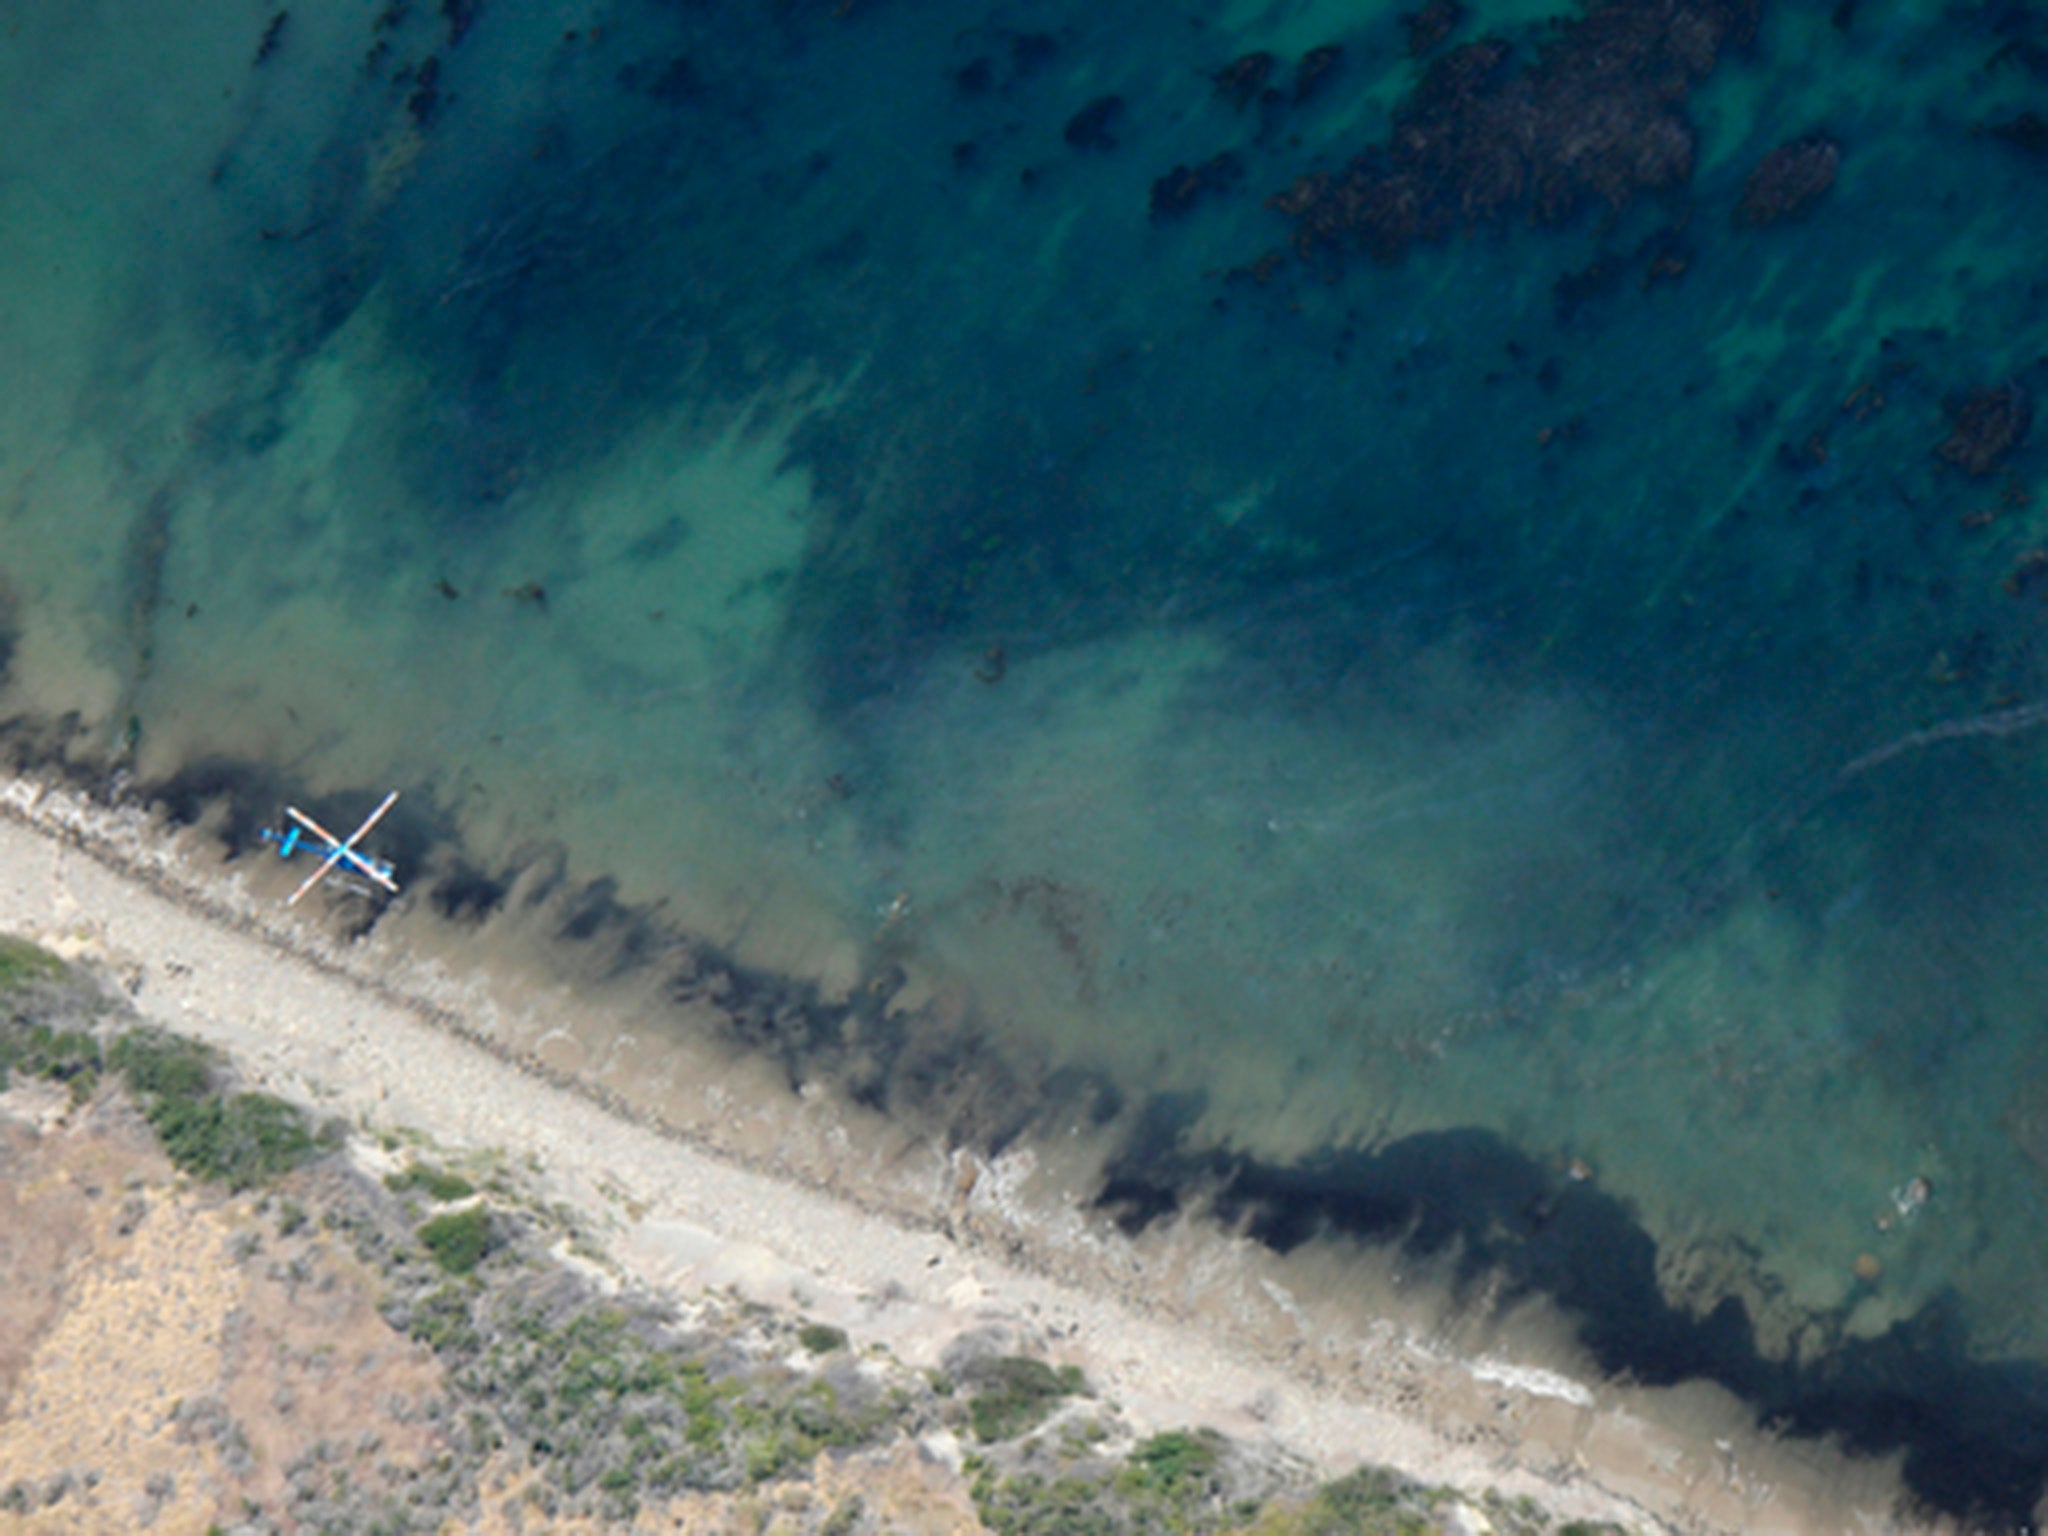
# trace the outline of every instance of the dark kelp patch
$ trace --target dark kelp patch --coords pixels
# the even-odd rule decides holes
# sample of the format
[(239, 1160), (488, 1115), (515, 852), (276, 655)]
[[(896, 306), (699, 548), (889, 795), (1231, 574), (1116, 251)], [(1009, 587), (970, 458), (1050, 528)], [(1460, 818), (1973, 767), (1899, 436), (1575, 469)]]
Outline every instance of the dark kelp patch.
[(1874, 1339), (1844, 1339), (1799, 1364), (1764, 1357), (1745, 1306), (1731, 1296), (1702, 1316), (1671, 1305), (1658, 1282), (1658, 1246), (1621, 1201), (1525, 1155), (1489, 1131), (1453, 1130), (1409, 1136), (1375, 1150), (1333, 1149), (1288, 1164), (1188, 1144), (1191, 1103), (1169, 1101), (1142, 1109), (1122, 1153), (1109, 1163), (1096, 1203), (1130, 1233), (1182, 1209), (1203, 1208), (1283, 1254), (1317, 1237), (1388, 1246), (1448, 1263), (1461, 1295), (1491, 1276), (1505, 1278), (1508, 1298), (1546, 1296), (1576, 1321), (1580, 1340), (1603, 1371), (1654, 1387), (1707, 1379), (1743, 1398), (1762, 1422), (1803, 1437), (1835, 1439), (1852, 1454), (1874, 1457), (1903, 1453), (1905, 1484), (1929, 1509), (1999, 1530), (2032, 1530), (2034, 1509), (2048, 1487), (2048, 1369), (1975, 1357), (1962, 1304), (1946, 1294)]
[(428, 897), (437, 913), (450, 921), (479, 924), (502, 908), (511, 890), (511, 878), (492, 875), (466, 858), (456, 855), (445, 874), (428, 889)]
[(1042, 1076), (1015, 1065), (985, 1029), (928, 1004), (911, 1009), (895, 1006), (906, 977), (891, 964), (872, 971), (842, 1000), (825, 997), (813, 983), (752, 968), (709, 946), (695, 945), (670, 980), (668, 993), (676, 1004), (707, 1006), (717, 1033), (728, 1043), (779, 1062), (793, 1090), (813, 1081), (827, 1083), (876, 1112), (914, 1115), (953, 1142), (998, 1151), (1024, 1133), (1051, 1103)]
[(18, 602), (7, 582), (4, 570), (0, 570), (0, 687), (7, 683), (13, 659), (19, 644), (20, 632)]
[(1622, 207), (1636, 196), (1686, 184), (1693, 173), (1696, 134), (1685, 108), (1691, 91), (1712, 72), (1725, 49), (1747, 46), (1760, 22), (1761, 0), (1595, 0), (1581, 15), (1554, 23), (1533, 53), (1498, 35), (1484, 36), (1435, 57), (1394, 112), (1389, 135), (1333, 172), (1307, 171), (1269, 203), (1293, 222), (1295, 253), (1325, 265), (1357, 250), (1383, 261), (1398, 261), (1413, 245), (1443, 242), (1463, 229), (1523, 212), (1544, 226), (1563, 224), (1588, 206)]

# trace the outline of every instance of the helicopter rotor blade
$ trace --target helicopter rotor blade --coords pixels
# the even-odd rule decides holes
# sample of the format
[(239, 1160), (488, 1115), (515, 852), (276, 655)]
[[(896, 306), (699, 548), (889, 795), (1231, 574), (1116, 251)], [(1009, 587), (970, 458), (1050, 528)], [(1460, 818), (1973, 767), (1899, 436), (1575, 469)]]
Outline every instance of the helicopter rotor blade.
[(327, 841), (331, 851), (321, 866), (310, 875), (286, 901), (288, 907), (294, 905), (316, 884), (338, 865), (346, 861), (388, 890), (395, 892), (397, 887), (394, 881), (378, 872), (365, 858), (354, 851), (354, 844), (373, 828), (389, 810), (399, 796), (399, 790), (390, 792), (345, 841), (338, 840), (311, 818), (293, 807), (287, 807), (287, 813)]

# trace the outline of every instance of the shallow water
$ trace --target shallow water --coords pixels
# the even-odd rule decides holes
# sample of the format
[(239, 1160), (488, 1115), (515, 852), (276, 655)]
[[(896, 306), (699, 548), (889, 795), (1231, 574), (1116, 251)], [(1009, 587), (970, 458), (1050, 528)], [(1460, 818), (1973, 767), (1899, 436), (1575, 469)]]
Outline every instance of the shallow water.
[[(1652, 1293), (1696, 1318), (1734, 1297), (1742, 1347), (1596, 1355), (1649, 1379), (1706, 1371), (1780, 1409), (1838, 1386), (1994, 1409), (1976, 1449), (1930, 1448), (1912, 1422), (1848, 1426), (1865, 1449), (1917, 1448), (1916, 1487), (1948, 1504), (2024, 1511), (2048, 1462), (2043, 961), (2044, 624), (2036, 434), (1975, 477), (1936, 454), (1966, 391), (2042, 377), (2043, 134), (1989, 132), (2043, 103), (2048, 27), (2026, 10), (1886, 3), (1768, 11), (1675, 108), (1697, 134), (1689, 179), (1547, 223), (1519, 204), (1389, 260), (1295, 254), (1271, 195), (1384, 139), (1421, 73), (1392, 6), (1243, 1), (1116, 21), (1054, 0), (924, 14), (899, 3), (342, 4), (187, 15), (106, 0), (14, 6), (0, 21), (0, 601), (16, 746), (184, 800), (231, 792), (238, 840), (287, 793), (346, 817), (403, 788), (389, 843), (418, 902), (486, 924), (501, 902), (548, 901), (615, 966), (673, 962), (677, 939), (810, 1001), (815, 1025), (762, 1036), (872, 1101), (997, 1139), (1082, 1107), (1130, 1129), (1116, 1179), (1128, 1221), (1234, 1178), (1224, 1204), (1347, 1232), (1345, 1180), (1420, 1200), (1484, 1253), (1476, 1212), (1514, 1223), (1599, 1190), (1584, 1231), (1651, 1243)], [(1805, 217), (1757, 229), (1732, 216), (1767, 150), (1820, 129), (1841, 143), (1840, 176)], [(1158, 178), (1232, 150), (1240, 174), (1175, 217), (1148, 216)], [(1547, 11), (1479, 5), (1438, 52), (1499, 27), (1529, 67)], [(1278, 56), (1263, 97), (1236, 106), (1215, 73), (1255, 49)], [(1443, 1144), (1468, 1181), (1404, 1175), (1404, 1156)], [(1343, 58), (1297, 102), (1300, 57), (1333, 42)], [(1642, 1292), (1564, 1296), (1601, 1326)], [(1894, 1198), (1917, 1175), (1934, 1195), (1901, 1217)]]

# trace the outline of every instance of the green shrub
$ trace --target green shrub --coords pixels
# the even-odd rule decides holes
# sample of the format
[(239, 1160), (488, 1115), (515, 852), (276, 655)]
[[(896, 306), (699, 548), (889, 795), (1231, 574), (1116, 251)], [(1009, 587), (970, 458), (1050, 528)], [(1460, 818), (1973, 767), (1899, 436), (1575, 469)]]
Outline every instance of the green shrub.
[(451, 1202), (474, 1194), (474, 1186), (460, 1175), (417, 1162), (400, 1172), (387, 1175), (384, 1182), (389, 1189), (401, 1193), (417, 1188), (436, 1202)]
[(424, 1343), (437, 1354), (450, 1353), (465, 1354), (479, 1347), (480, 1338), (473, 1325), (470, 1297), (454, 1283), (448, 1283), (414, 1304), (408, 1322), (408, 1332), (411, 1337)]
[(848, 1336), (840, 1329), (825, 1324), (809, 1323), (801, 1329), (798, 1336), (800, 1344), (811, 1354), (825, 1354), (844, 1348), (848, 1342)]
[(42, 982), (55, 982), (66, 976), (68, 969), (60, 959), (32, 943), (9, 935), (0, 935), (0, 992), (5, 992)]
[(1085, 1383), (1078, 1370), (1072, 1367), (1056, 1372), (1043, 1361), (1023, 1356), (1005, 1356), (986, 1361), (974, 1368), (973, 1379), (981, 1389), (969, 1402), (970, 1421), (977, 1438), (986, 1443), (1012, 1438), (1029, 1432), (1048, 1417), (1061, 1399), (1085, 1390)]
[(230, 1098), (214, 1095), (191, 1101), (160, 1100), (150, 1116), (167, 1153), (178, 1166), (196, 1176), (240, 1190), (270, 1180), (308, 1160), (314, 1150), (314, 1140), (297, 1109), (267, 1094), (241, 1093)]
[(104, 1063), (97, 1039), (85, 1031), (57, 1030), (39, 1023), (25, 1029), (0, 1031), (0, 1087), (10, 1070), (29, 1077), (68, 1084), (74, 1104), (85, 1102), (97, 1084)]
[(972, 1492), (977, 1512), (986, 1528), (997, 1536), (1121, 1536), (1129, 1527), (1101, 1482), (1079, 1477), (1046, 1478), (1032, 1472), (998, 1480), (985, 1471), (977, 1477)]
[(1212, 1431), (1193, 1432), (1174, 1430), (1155, 1435), (1135, 1448), (1130, 1456), (1130, 1484), (1133, 1489), (1148, 1489), (1176, 1503), (1211, 1491), (1218, 1464), (1221, 1438)]
[(466, 1274), (472, 1271), (495, 1246), (495, 1236), (489, 1212), (479, 1205), (433, 1218), (419, 1227), (417, 1235), (443, 1269), (452, 1274)]
[(196, 1042), (149, 1032), (131, 1032), (118, 1040), (106, 1058), (109, 1066), (121, 1072), (172, 1162), (191, 1175), (241, 1190), (274, 1178), (312, 1159), (322, 1148), (298, 1109), (266, 1093), (223, 1094), (214, 1084), (217, 1055)]
[(120, 1037), (109, 1054), (109, 1065), (122, 1073), (130, 1089), (139, 1096), (192, 1100), (212, 1093), (217, 1056), (201, 1043), (174, 1036), (139, 1030)]
[(771, 1430), (761, 1437), (747, 1441), (743, 1448), (743, 1469), (747, 1484), (757, 1484), (770, 1480), (802, 1463), (805, 1458), (802, 1444), (798, 1438), (779, 1430)]
[[(384, 1316), (440, 1353), (455, 1389), (494, 1421), (491, 1433), (530, 1457), (542, 1499), (624, 1526), (640, 1498), (687, 1490), (735, 1490), (798, 1472), (827, 1449), (867, 1444), (900, 1431), (909, 1415), (904, 1406), (862, 1388), (845, 1393), (819, 1376), (772, 1360), (747, 1363), (715, 1331), (707, 1337), (683, 1330), (666, 1310), (598, 1303), (560, 1315), (552, 1288), (533, 1294), (471, 1278), (434, 1276), (439, 1289), (421, 1297), (413, 1289), (429, 1270), (413, 1264), (384, 1302)], [(472, 1207), (447, 1213), (416, 1228), (421, 1249), (433, 1249), (458, 1221), (476, 1222), (485, 1212)], [(509, 1238), (501, 1212), (497, 1242)]]
[(1381, 1468), (1367, 1467), (1324, 1485), (1309, 1502), (1296, 1529), (1304, 1536), (1426, 1536), (1435, 1528), (1427, 1513), (1438, 1495), (1431, 1490), (1400, 1475)]

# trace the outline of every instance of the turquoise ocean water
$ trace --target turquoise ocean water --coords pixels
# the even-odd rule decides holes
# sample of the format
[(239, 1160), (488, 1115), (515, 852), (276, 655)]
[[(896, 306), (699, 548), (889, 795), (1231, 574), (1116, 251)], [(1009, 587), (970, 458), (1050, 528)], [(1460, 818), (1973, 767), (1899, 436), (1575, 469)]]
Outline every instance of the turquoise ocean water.
[[(1133, 1228), (1199, 1198), (1276, 1246), (1398, 1239), (1501, 1269), (1578, 1317), (1596, 1363), (1650, 1382), (1716, 1378), (1779, 1425), (1888, 1455), (1937, 1506), (2023, 1522), (2048, 1476), (2048, 452), (2030, 417), (2048, 382), (2048, 16), (2032, 5), (1624, 0), (1588, 13), (1506, 0), (1415, 13), (1366, 0), (1218, 0), (1119, 16), (1059, 0), (935, 7), (894, 0), (418, 0), (166, 7), (121, 0), (11, 0), (0, 12), (0, 699), (14, 756), (213, 820), (240, 849), (287, 796), (347, 813), (404, 790), (389, 836), (416, 911), (481, 935), (523, 905), (614, 971), (667, 966), (678, 999), (717, 969), (745, 1040), (880, 1107), (989, 1146), (1082, 1113), (1117, 1147), (1092, 1194)], [(1774, 218), (1751, 173), (1787, 143)]]

